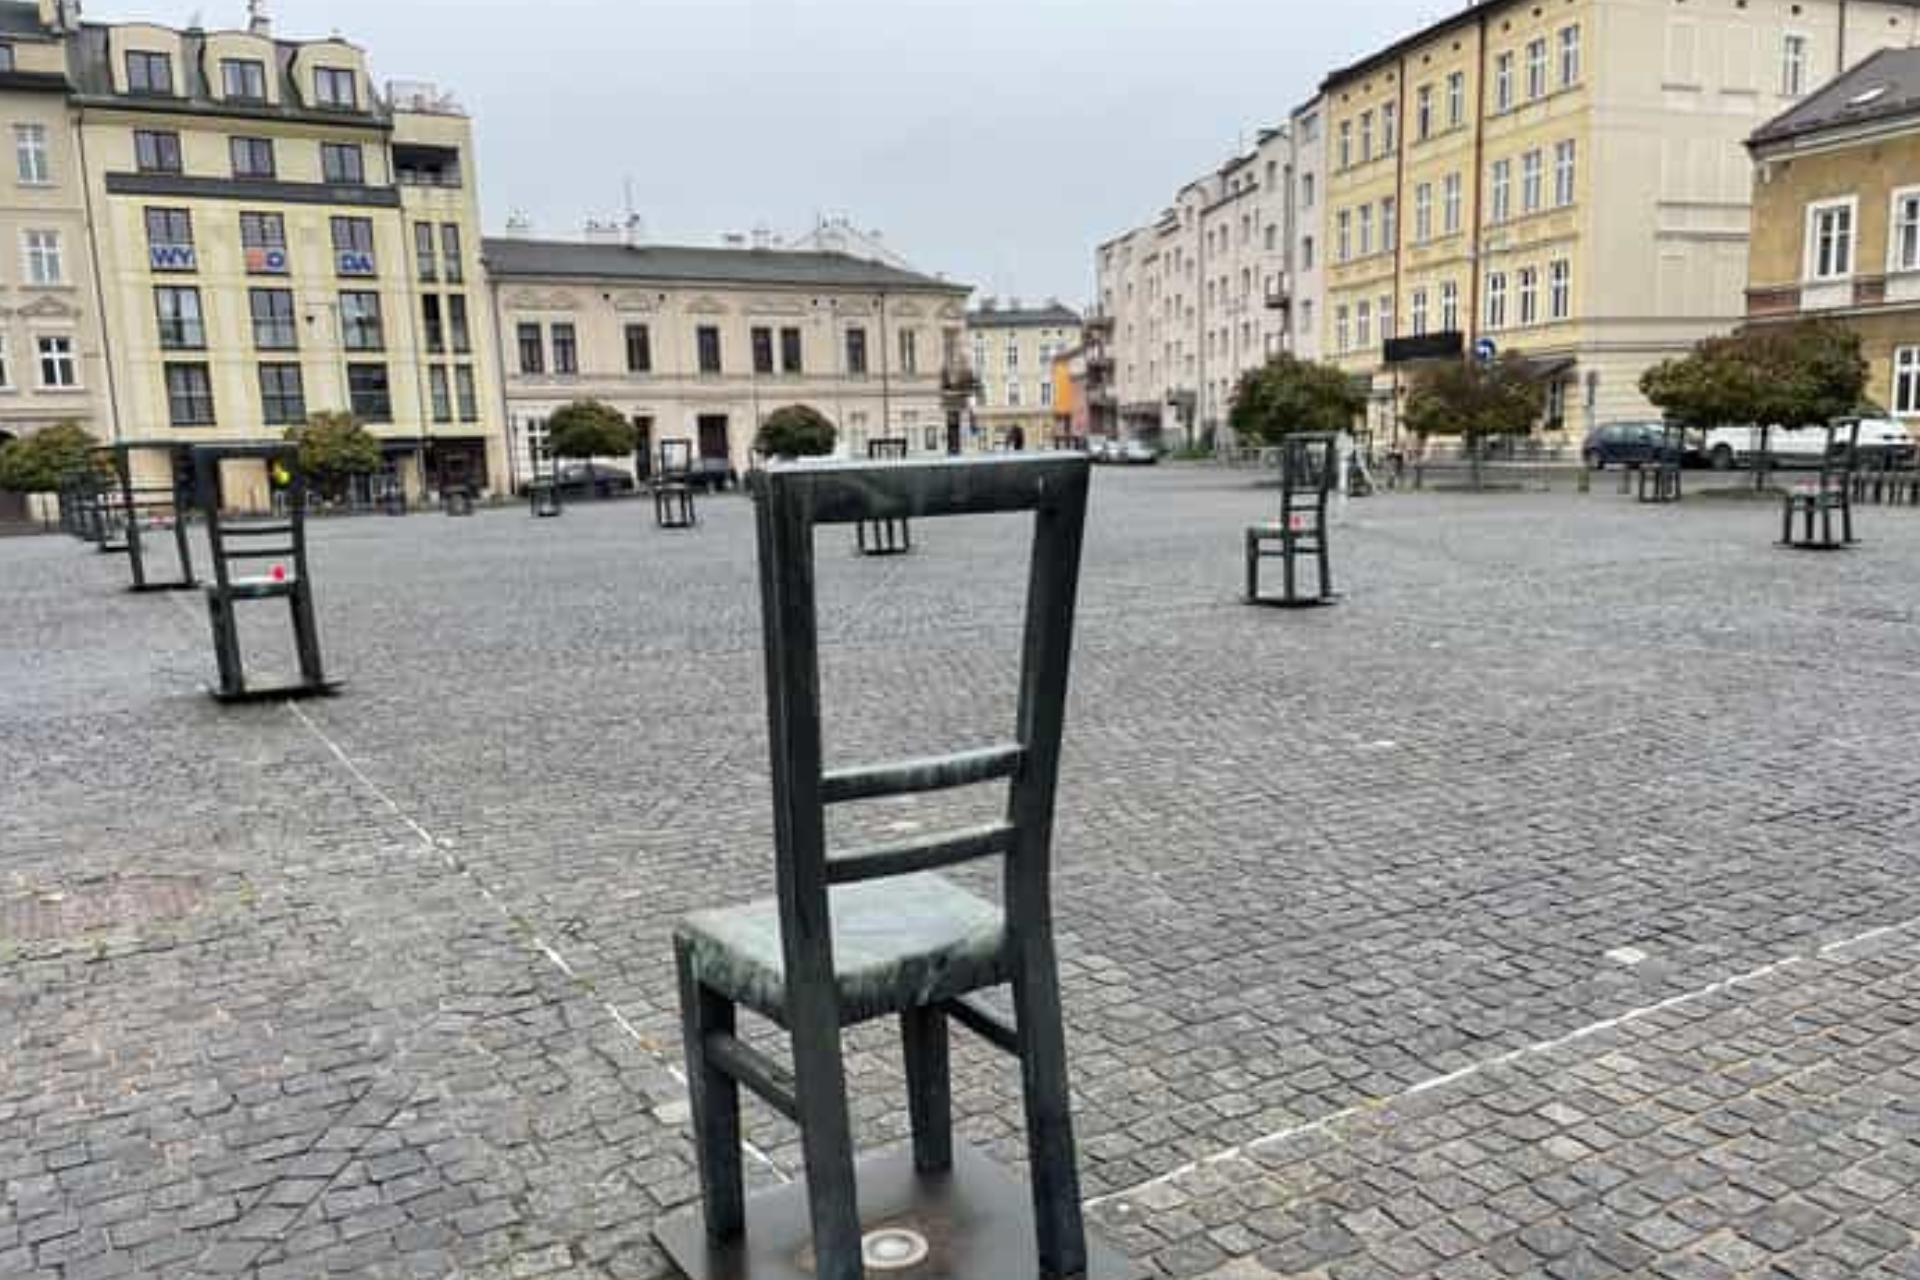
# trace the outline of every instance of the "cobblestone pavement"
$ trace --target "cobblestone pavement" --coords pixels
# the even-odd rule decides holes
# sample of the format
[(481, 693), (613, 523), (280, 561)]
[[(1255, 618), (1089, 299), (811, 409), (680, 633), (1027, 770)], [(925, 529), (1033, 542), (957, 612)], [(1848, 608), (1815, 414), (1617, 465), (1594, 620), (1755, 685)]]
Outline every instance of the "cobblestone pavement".
[[(1830, 557), (1773, 550), (1773, 508), (1700, 501), (1648, 510), (1611, 495), (1392, 496), (1353, 505), (1336, 548), (1343, 605), (1304, 615), (1239, 607), (1239, 529), (1273, 502), (1242, 475), (1177, 469), (1099, 475), (1088, 554), (1059, 828), (1061, 939), (1084, 1171), (1097, 1222), (1162, 1274), (1227, 1276), (1920, 1277), (1920, 761), (1911, 748), (1920, 702), (1920, 512), (1864, 511), (1861, 548)], [(325, 644), (349, 691), (328, 703), (223, 710), (199, 694), (212, 660), (197, 599), (122, 595), (123, 564), (54, 538), (0, 544), (0, 1276), (665, 1276), (647, 1231), (693, 1192), (667, 935), (681, 911), (767, 892), (771, 843), (749, 508), (729, 497), (703, 503), (697, 532), (657, 532), (638, 503), (579, 508), (538, 523), (519, 512), (321, 523), (314, 548)], [(842, 761), (946, 748), (999, 736), (1010, 710), (1024, 540), (1013, 522), (928, 524), (906, 560), (823, 556), (829, 753)], [(955, 1056), (962, 1132), (1010, 1161), (1022, 1154), (1010, 1064), (961, 1042)], [(892, 1036), (857, 1034), (852, 1070), (862, 1142), (901, 1137), (904, 1109)], [(798, 1170), (793, 1130), (756, 1111), (750, 1169), (764, 1182)], [(912, 815), (941, 822), (983, 800), (956, 795)], [(889, 802), (849, 820), (882, 829), (910, 810)]]

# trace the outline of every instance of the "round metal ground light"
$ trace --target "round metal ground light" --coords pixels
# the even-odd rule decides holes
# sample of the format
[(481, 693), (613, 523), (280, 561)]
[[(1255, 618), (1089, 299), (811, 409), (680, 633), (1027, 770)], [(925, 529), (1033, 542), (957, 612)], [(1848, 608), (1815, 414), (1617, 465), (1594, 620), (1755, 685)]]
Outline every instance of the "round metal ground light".
[(905, 1227), (884, 1227), (869, 1233), (862, 1238), (862, 1257), (865, 1267), (878, 1271), (901, 1271), (917, 1266), (929, 1256), (929, 1244), (925, 1237)]

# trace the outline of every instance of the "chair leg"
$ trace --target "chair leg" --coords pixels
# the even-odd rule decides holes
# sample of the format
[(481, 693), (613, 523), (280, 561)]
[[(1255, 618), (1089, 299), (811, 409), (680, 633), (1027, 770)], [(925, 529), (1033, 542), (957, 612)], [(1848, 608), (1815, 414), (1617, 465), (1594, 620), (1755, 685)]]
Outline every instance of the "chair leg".
[(856, 1175), (839, 1032), (836, 1024), (809, 1017), (798, 1012), (791, 1036), (812, 1234), (816, 1257), (815, 1280), (864, 1280)]
[(1330, 598), (1333, 594), (1333, 585), (1331, 567), (1330, 549), (1323, 529), (1317, 539), (1317, 547), (1320, 595), (1322, 599)]
[(311, 593), (302, 581), (290, 597), (290, 605), (297, 657), (303, 683), (309, 686), (319, 686), (325, 680)]
[(952, 1131), (950, 1081), (949, 1028), (946, 1014), (938, 1008), (922, 1006), (905, 1011), (901, 1016), (905, 1068), (916, 1170), (922, 1173), (942, 1173), (952, 1167)]
[(1250, 601), (1257, 600), (1259, 591), (1259, 543), (1257, 534), (1250, 530), (1246, 536), (1246, 598)]
[(1061, 1006), (1050, 938), (1026, 942), (1014, 991), (1026, 1115), (1039, 1273), (1044, 1280), (1083, 1276), (1087, 1263), (1087, 1250), (1073, 1131)]
[(1289, 530), (1283, 533), (1283, 592), (1285, 600), (1290, 603), (1295, 600), (1297, 583), (1296, 556), (1297, 550), (1293, 533)]
[(230, 604), (216, 595), (208, 595), (208, 605), (214, 643), (220, 692), (235, 696), (245, 691), (237, 629)]
[(676, 945), (688, 1081), (697, 1160), (708, 1239), (717, 1245), (740, 1238), (745, 1232), (744, 1181), (741, 1153), (740, 1095), (738, 1083), (708, 1064), (704, 1038), (711, 1033), (731, 1034), (735, 1027), (735, 1005), (706, 988), (694, 975), (684, 943)]

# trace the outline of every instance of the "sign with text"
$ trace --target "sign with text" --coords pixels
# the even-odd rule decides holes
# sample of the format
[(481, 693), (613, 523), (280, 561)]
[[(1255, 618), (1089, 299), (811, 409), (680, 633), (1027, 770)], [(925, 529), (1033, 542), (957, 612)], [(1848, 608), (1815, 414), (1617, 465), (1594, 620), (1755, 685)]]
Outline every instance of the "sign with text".
[(158, 243), (150, 245), (150, 267), (156, 271), (193, 271), (197, 269), (197, 254), (194, 246), (190, 244), (174, 244)]
[(359, 250), (338, 250), (336, 254), (336, 267), (338, 275), (369, 277), (377, 274), (375, 257), (371, 252)]
[(287, 250), (279, 247), (248, 247), (245, 251), (245, 269), (250, 274), (286, 275), (290, 271)]

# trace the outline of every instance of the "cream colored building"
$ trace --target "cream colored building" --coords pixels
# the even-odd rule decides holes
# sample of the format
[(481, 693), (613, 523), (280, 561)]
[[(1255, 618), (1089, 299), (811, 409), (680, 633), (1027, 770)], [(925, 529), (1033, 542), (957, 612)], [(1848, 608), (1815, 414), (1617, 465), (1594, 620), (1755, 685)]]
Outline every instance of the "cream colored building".
[[(0, 4), (0, 137), (11, 149), (11, 160), (0, 173), (0, 442), (71, 419), (101, 438), (108, 435), (111, 386), (104, 352), (99, 303), (88, 247), (86, 199), (79, 153), (69, 111), (62, 8), (50, 2)], [(19, 515), (21, 505), (14, 500), (5, 514)]]
[(1554, 0), (1488, 0), (1449, 17), (1329, 77), (1324, 84), (1328, 175), (1322, 235), (1328, 252), (1322, 341), (1341, 366), (1373, 380), (1375, 439), (1394, 438), (1408, 366), (1386, 360), (1388, 341), (1419, 337), (1393, 353), (1431, 355), (1485, 340), (1533, 359), (1549, 391), (1548, 427), (1575, 437), (1598, 422), (1649, 413), (1637, 385), (1641, 371), (1744, 316), (1751, 191), (1744, 141), (1753, 128), (1875, 49), (1916, 39), (1916, 7), (1859, 0)]
[(381, 440), (389, 473), (415, 495), (448, 486), (502, 489), (505, 461), (492, 336), (480, 278), (480, 230), (469, 122), (446, 97), (416, 86), (397, 105), (375, 90), (364, 51), (342, 40), (283, 41), (258, 20), (245, 31), (176, 30), (146, 23), (82, 24), (67, 40), (74, 116), (82, 152), (114, 385), (112, 435), (120, 440), (192, 442), (277, 436), (315, 411), (350, 410)]
[(1082, 345), (1082, 317), (1054, 300), (1038, 308), (1022, 307), (1017, 300), (1003, 307), (989, 297), (965, 317), (971, 367), (977, 379), (971, 437), (964, 442), (968, 449), (997, 450), (1017, 445), (1029, 449), (1047, 448), (1055, 431), (1053, 366), (1055, 357)]
[(963, 363), (966, 286), (844, 254), (753, 248), (705, 248), (620, 242), (565, 242), (508, 237), (485, 242), (491, 308), (503, 347), (512, 476), (523, 482), (553, 411), (574, 400), (594, 399), (614, 407), (640, 428), (649, 461), (663, 440), (686, 440), (697, 459), (741, 473), (750, 465), (758, 423), (775, 408), (797, 403), (813, 406), (837, 425), (842, 455), (864, 456), (872, 439), (905, 438), (914, 453), (944, 453), (954, 446), (941, 400), (942, 371)]

